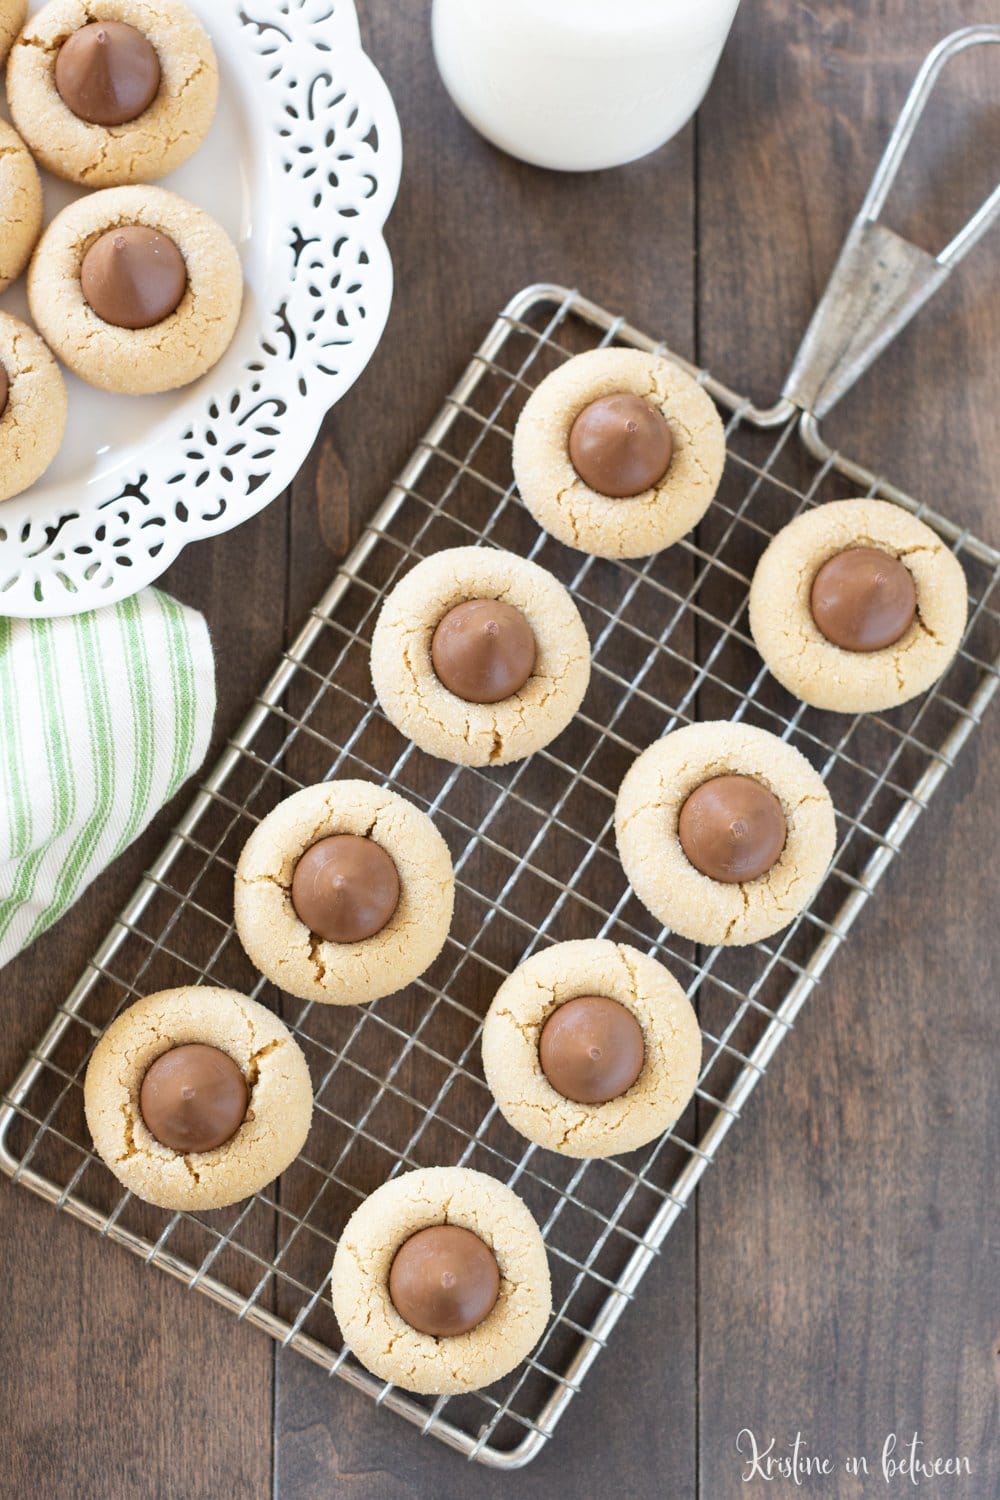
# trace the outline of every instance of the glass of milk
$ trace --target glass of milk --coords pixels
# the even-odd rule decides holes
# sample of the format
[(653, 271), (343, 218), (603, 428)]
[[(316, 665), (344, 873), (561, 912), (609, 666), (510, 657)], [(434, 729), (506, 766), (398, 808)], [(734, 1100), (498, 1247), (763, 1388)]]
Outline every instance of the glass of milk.
[(473, 126), (500, 148), (532, 164), (568, 171), (608, 168), (640, 157), (664, 144), (689, 120), (707, 91), (740, 0), (434, 0), (431, 20), (436, 61), (451, 98)]

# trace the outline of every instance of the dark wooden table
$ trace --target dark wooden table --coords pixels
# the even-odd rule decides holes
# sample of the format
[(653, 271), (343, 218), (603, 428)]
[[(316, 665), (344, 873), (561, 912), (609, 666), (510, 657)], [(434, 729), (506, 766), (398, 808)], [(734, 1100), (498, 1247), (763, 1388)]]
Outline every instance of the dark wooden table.
[[(842, 1460), (918, 1430), (927, 1456), (967, 1455), (974, 1477), (928, 1482), (921, 1493), (986, 1500), (997, 1492), (997, 990), (996, 890), (998, 727), (996, 714), (965, 752), (752, 1102), (546, 1453), (519, 1476), (476, 1470), (364, 1399), (5, 1182), (0, 1187), (0, 1496), (5, 1500), (196, 1500), (501, 1496), (637, 1497), (642, 1500), (792, 1493), (791, 1481), (743, 1483), (739, 1430), (836, 1458), (839, 1470), (807, 1492), (844, 1497), (907, 1493), (910, 1481), (848, 1477)], [(406, 148), (402, 189), (388, 230), (398, 284), (388, 332), (367, 373), (333, 414), (291, 494), (235, 533), (192, 547), (167, 574), (166, 587), (207, 613), (218, 651), (220, 744), (440, 402), (502, 301), (523, 283), (547, 278), (576, 285), (765, 401), (774, 397), (922, 55), (949, 28), (999, 16), (996, 0), (754, 0), (744, 6), (712, 93), (696, 123), (652, 159), (610, 174), (566, 178), (524, 167), (485, 146), (454, 113), (433, 69), (426, 5), (360, 0), (365, 38), (397, 101)], [(830, 421), (844, 448), (1000, 544), (1000, 325), (996, 236), (980, 248)], [(940, 243), (995, 180), (1000, 137), (994, 57), (961, 62), (922, 136), (897, 216), (915, 236)], [(1, 976), (0, 1084), (8, 1082), (170, 826), (175, 806), (105, 875), (61, 924)]]

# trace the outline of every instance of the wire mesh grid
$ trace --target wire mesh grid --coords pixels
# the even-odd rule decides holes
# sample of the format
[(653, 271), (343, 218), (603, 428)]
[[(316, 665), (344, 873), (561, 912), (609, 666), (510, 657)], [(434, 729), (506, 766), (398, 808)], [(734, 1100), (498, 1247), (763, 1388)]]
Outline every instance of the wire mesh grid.
[[(510, 480), (510, 436), (520, 407), (539, 379), (570, 354), (608, 342), (663, 348), (574, 292), (538, 286), (516, 296), (498, 320), (372, 522), (15, 1082), (0, 1116), (0, 1165), (17, 1180), (469, 1456), (501, 1468), (524, 1464), (542, 1448), (809, 993), (992, 696), (998, 672), (997, 553), (827, 448), (807, 417), (803, 444), (793, 440), (799, 415), (787, 402), (763, 413), (703, 373), (700, 377), (727, 413), (729, 457), (719, 496), (693, 537), (642, 563), (612, 563), (574, 553), (540, 532), (518, 501)], [(198, 981), (232, 987), (266, 1000), (284, 1016), (305, 1051), (316, 1089), (315, 1121), (305, 1152), (271, 1189), (230, 1210), (167, 1215), (125, 1194), (90, 1148), (82, 1111), (82, 1079), (93, 1044), (111, 1019), (139, 995)], [(554, 1316), (534, 1355), (504, 1381), (477, 1395), (425, 1401), (374, 1380), (342, 1346), (325, 1287), (338, 1235), (357, 1203), (389, 1175), (431, 1163), (471, 1165), (510, 1182), (529, 1204), (545, 1232), (553, 1276)], [(298, 1003), (261, 980), (244, 955), (232, 926), (232, 876), (239, 851), (256, 822), (292, 790), (323, 778), (359, 775), (394, 787), (430, 813), (450, 845), (458, 877), (455, 922), (444, 952), (423, 979), (401, 994), (358, 1011)], [(650, 741), (682, 722), (733, 717), (765, 727), (801, 749), (827, 780), (838, 814), (836, 862), (808, 912), (772, 940), (749, 949), (700, 948), (661, 928), (629, 892), (613, 840), (613, 798), (627, 765)], [(517, 765), (486, 771), (448, 767), (408, 744), (373, 705), (367, 664), (371, 629), (384, 592), (423, 555), (473, 539), (534, 557), (570, 586), (593, 640), (593, 680), (580, 715), (550, 748)], [(587, 936), (607, 936), (657, 955), (680, 979), (698, 1009), (705, 1044), (697, 1097), (674, 1129), (646, 1150), (606, 1162), (575, 1162), (526, 1144), (500, 1117), (482, 1077), (478, 1046), (482, 1016), (502, 977), (540, 944)], [(861, 491), (902, 500), (940, 530), (963, 561), (970, 587), (970, 623), (956, 662), (932, 693), (886, 716), (837, 716), (808, 709), (781, 690), (761, 665), (746, 630), (746, 591), (755, 560), (773, 533), (803, 507)]]

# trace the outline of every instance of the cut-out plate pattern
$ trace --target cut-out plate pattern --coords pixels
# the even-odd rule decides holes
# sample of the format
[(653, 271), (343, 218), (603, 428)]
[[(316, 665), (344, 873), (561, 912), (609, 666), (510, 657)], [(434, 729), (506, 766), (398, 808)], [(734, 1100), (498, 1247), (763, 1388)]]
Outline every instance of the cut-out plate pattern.
[[(374, 352), (389, 313), (393, 272), (381, 230), (398, 188), (401, 157), (399, 125), (388, 90), (360, 44), (356, 14), (348, 0), (191, 0), (216, 44), (221, 73), (220, 112), (205, 146), (162, 184), (196, 201), (219, 218), (241, 250), (247, 294), (239, 332), (225, 358), (199, 382), (179, 392), (152, 398), (109, 397), (70, 377), (70, 420), (63, 449), (50, 470), (32, 489), (0, 506), (0, 614), (45, 617), (75, 613), (129, 596), (161, 574), (187, 543), (234, 527), (284, 491), (307, 456), (324, 415), (355, 381)], [(46, 203), (49, 218), (78, 192), (47, 178)], [(24, 316), (23, 284), (0, 299), (0, 308)]]

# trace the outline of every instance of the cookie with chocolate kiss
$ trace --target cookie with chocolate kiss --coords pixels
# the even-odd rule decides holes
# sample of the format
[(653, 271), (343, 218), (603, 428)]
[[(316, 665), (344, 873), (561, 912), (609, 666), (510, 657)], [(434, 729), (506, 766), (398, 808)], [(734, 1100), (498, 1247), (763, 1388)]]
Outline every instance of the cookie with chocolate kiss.
[(590, 646), (583, 620), (569, 592), (552, 574), (527, 558), (486, 546), (447, 549), (422, 560), (392, 588), (382, 605), (371, 641), (371, 679), (382, 710), (401, 733), (428, 754), (462, 765), (499, 766), (519, 760), (549, 744), (568, 725), (581, 704), (590, 677)]
[(239, 254), (224, 229), (202, 209), (175, 194), (155, 187), (123, 187), (90, 194), (69, 204), (52, 221), (41, 237), (28, 274), (28, 295), (33, 317), (50, 347), (76, 375), (98, 388), (122, 394), (153, 394), (186, 385), (210, 370), (224, 355), (236, 331), (242, 306), (243, 278)]
[(197, 1211), (226, 1207), (258, 1192), (288, 1167), (304, 1146), (312, 1115), (312, 1087), (305, 1057), (283, 1021), (262, 1005), (239, 992), (201, 984), (157, 992), (133, 1003), (110, 1023), (93, 1050), (84, 1079), (84, 1110), (95, 1149), (122, 1186), (143, 1200), (169, 1210)]
[(843, 713), (880, 712), (893, 709), (930, 688), (947, 671), (959, 649), (967, 623), (968, 589), (962, 566), (948, 542), (928, 524), (899, 505), (876, 499), (863, 498), (830, 502), (805, 511), (782, 528), (767, 546), (754, 572), (749, 595), (749, 622), (754, 641), (770, 672), (789, 693), (816, 708)]
[(566, 545), (605, 558), (647, 557), (679, 540), (699, 522), (717, 492), (726, 458), (723, 423), (709, 395), (691, 374), (666, 357), (631, 348), (608, 347), (574, 356), (548, 374), (530, 395), (515, 425), (512, 459), (519, 496), (538, 524)]
[(7, 97), (12, 117), (39, 164), (57, 176), (92, 190), (151, 182), (182, 165), (199, 148), (213, 123), (218, 95), (218, 67), (212, 43), (200, 21), (182, 0), (117, 0), (103, 12), (73, 0), (48, 0), (29, 18), (12, 46), (7, 68)]
[(661, 963), (627, 945), (596, 939), (558, 943), (530, 956), (500, 986), (487, 1013), (482, 1033), (482, 1059), (485, 1078), (507, 1123), (527, 1139), (547, 1149), (572, 1158), (603, 1158), (639, 1149), (672, 1127), (687, 1106), (698, 1079), (702, 1042), (695, 1012), (676, 979)]
[(820, 775), (800, 751), (777, 736), (744, 722), (706, 721), (679, 728), (657, 740), (639, 755), (622, 780), (615, 806), (616, 839), (623, 868), (637, 896), (659, 922), (696, 943), (731, 946), (755, 943), (785, 928), (809, 904), (823, 880), (835, 851), (836, 827), (832, 800)]
[(450, 930), (454, 899), (454, 874), (448, 847), (429, 816), (399, 794), (368, 781), (348, 778), (301, 789), (274, 808), (254, 830), (240, 855), (233, 889), (236, 930), (251, 961), (286, 992), (320, 1004), (357, 1005), (384, 998), (416, 980), (439, 955)]
[(431, 1167), (404, 1172), (382, 1184), (355, 1210), (339, 1238), (330, 1276), (331, 1301), (345, 1342), (364, 1366), (381, 1379), (422, 1394), (442, 1395), (473, 1391), (499, 1380), (525, 1358), (540, 1338), (551, 1311), (551, 1285), (544, 1241), (532, 1214), (513, 1190), (492, 1176), (463, 1167)]

